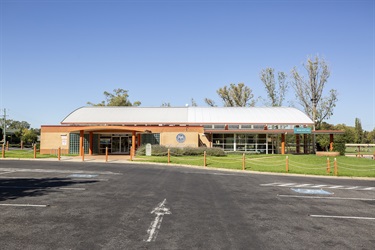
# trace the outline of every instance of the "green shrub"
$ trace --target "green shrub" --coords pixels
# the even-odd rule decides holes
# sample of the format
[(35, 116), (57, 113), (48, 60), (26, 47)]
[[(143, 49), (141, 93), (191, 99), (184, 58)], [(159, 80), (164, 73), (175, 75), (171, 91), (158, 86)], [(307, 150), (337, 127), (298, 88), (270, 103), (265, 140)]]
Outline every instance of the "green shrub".
[[(169, 148), (164, 146), (158, 145), (152, 145), (152, 155), (155, 156), (164, 156), (168, 155), (168, 149), (170, 149), (170, 154), (173, 156), (191, 156), (204, 155), (204, 151), (206, 151), (206, 155), (209, 156), (225, 156), (226, 154), (222, 149), (218, 148), (195, 147), (171, 147)], [(137, 149), (136, 154), (136, 155), (143, 156), (146, 154), (146, 147), (147, 146), (143, 145)]]

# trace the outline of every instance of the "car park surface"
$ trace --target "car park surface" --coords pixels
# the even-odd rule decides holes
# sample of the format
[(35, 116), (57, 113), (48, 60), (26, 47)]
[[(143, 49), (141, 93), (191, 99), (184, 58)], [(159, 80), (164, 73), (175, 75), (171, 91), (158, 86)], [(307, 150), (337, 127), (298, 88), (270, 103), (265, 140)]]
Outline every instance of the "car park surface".
[[(308, 177), (280, 174), (256, 174), (251, 172), (227, 171), (168, 165), (121, 163), (73, 162), (43, 161), (33, 160), (25, 161), (1, 160), (0, 165), (0, 241), (4, 249), (309, 249), (313, 248), (328, 249), (373, 249), (375, 245), (375, 190), (374, 179)], [(327, 194), (318, 190), (327, 190)]]

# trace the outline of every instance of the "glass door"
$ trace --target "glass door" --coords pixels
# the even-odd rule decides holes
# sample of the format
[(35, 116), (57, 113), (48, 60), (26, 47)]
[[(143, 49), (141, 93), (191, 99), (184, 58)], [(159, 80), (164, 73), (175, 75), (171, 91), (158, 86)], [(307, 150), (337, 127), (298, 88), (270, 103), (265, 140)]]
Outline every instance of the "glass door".
[(112, 139), (112, 149), (111, 153), (114, 154), (126, 154), (130, 153), (131, 139), (129, 136), (130, 135), (124, 135), (122, 136), (113, 136)]
[(130, 147), (129, 136), (124, 136), (122, 137), (121, 138), (121, 153), (128, 154), (130, 151)]
[(112, 148), (111, 153), (113, 154), (117, 154), (121, 153), (121, 137), (117, 136), (116, 137), (112, 137)]

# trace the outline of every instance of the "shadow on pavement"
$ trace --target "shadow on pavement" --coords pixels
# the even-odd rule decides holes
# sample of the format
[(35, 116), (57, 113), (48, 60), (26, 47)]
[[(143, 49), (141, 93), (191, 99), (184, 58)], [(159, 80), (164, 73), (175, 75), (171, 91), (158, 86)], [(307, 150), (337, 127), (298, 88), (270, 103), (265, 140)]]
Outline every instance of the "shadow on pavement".
[(80, 184), (86, 184), (98, 182), (94, 180), (80, 181), (76, 181), (69, 178), (53, 178), (33, 179), (29, 179), (25, 178), (23, 179), (0, 179), (0, 201), (3, 201), (11, 199), (15, 199), (23, 197), (28, 197), (41, 196), (49, 193), (59, 191), (55, 189), (57, 188), (68, 187), (73, 185)]

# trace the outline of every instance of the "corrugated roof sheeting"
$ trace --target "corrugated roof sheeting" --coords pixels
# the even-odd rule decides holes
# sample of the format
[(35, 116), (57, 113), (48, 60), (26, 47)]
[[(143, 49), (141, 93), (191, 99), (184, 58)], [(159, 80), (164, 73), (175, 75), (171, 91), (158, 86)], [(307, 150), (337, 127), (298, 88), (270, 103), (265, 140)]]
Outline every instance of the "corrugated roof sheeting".
[(312, 120), (306, 115), (298, 109), (287, 107), (83, 107), (74, 111), (65, 118), (61, 123), (64, 124), (301, 124), (306, 125), (313, 124)]

